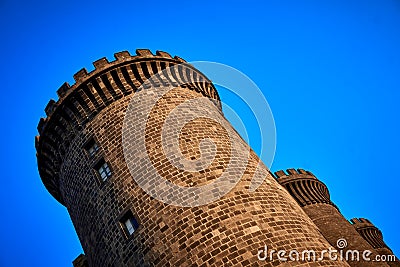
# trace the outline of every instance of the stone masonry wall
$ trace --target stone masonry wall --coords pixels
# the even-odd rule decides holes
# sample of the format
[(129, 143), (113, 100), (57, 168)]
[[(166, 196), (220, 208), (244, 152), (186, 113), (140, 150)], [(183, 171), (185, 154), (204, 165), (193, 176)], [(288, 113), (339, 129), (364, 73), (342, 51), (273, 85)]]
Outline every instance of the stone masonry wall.
[[(297, 203), (275, 179), (264, 165), (260, 167), (266, 176), (263, 184), (254, 193), (247, 190), (258, 163), (258, 158), (252, 151), (247, 159), (231, 155), (232, 149), (245, 150), (249, 146), (236, 134), (229, 140), (229, 133), (235, 132), (230, 126), (222, 127), (208, 118), (197, 118), (183, 127), (179, 140), (179, 146), (183, 156), (188, 160), (200, 159), (200, 141), (206, 137), (212, 140), (215, 146), (203, 147), (202, 154), (216, 156), (211, 164), (200, 172), (188, 172), (172, 167), (163, 152), (160, 136), (163, 123), (170, 112), (181, 103), (206, 96), (210, 98), (204, 107), (205, 111), (215, 118), (224, 119), (218, 102), (219, 98), (214, 88), (196, 81), (190, 84), (190, 77), (201, 76), (201, 72), (193, 75), (193, 69), (178, 69), (169, 79), (188, 79), (188, 86), (176, 86), (159, 100), (150, 114), (146, 124), (146, 149), (134, 151), (136, 142), (131, 143), (137, 162), (126, 161), (122, 144), (124, 117), (129, 104), (135, 95), (145, 92), (136, 90), (141, 82), (168, 62), (178, 64), (181, 60), (161, 59), (167, 55), (158, 53), (156, 59), (151, 53), (139, 51), (140, 56), (133, 65), (125, 56), (120, 62), (109, 64), (103, 60), (96, 63), (97, 69), (90, 75), (82, 71), (75, 75), (78, 84), (72, 89), (60, 89), (61, 100), (50, 102), (46, 110), (49, 117), (42, 120), (38, 128), (41, 135), (36, 140), (40, 174), (49, 190), (68, 210), (84, 250), (90, 266), (258, 266), (276, 266), (282, 263), (277, 260), (260, 262), (257, 257), (258, 250), (267, 246), (276, 250), (311, 250), (320, 251), (328, 249), (330, 245)], [(153, 181), (152, 168), (156, 169), (157, 173), (172, 183), (187, 187), (194, 187), (212, 183), (225, 172), (231, 162), (245, 162), (245, 169), (234, 189), (216, 201), (195, 207), (183, 207), (165, 204), (149, 195), (137, 185), (134, 179)], [(129, 209), (139, 222), (139, 227), (130, 237), (124, 232), (120, 220)], [(344, 262), (326, 260), (319, 262), (287, 262), (284, 266), (349, 266)], [(107, 162), (113, 175), (103, 182), (96, 171), (98, 162)], [(85, 148), (92, 139), (100, 147), (94, 156), (89, 156)], [(231, 171), (228, 179), (237, 180), (239, 172)], [(140, 164), (146, 155), (150, 158), (152, 165)], [(137, 109), (144, 108), (149, 104), (141, 101)], [(133, 117), (128, 123), (134, 125), (139, 122)], [(128, 165), (136, 167), (134, 173), (130, 172)], [(200, 107), (196, 107), (188, 112), (196, 113)], [(162, 87), (164, 81), (160, 80), (156, 87)], [(127, 72), (120, 69), (130, 66)]]

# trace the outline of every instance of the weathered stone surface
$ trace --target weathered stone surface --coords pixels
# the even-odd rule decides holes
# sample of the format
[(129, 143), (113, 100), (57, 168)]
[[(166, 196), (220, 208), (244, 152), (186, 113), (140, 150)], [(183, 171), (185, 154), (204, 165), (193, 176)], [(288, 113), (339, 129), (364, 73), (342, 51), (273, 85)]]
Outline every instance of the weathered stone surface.
[[(229, 139), (232, 126), (224, 127), (212, 120), (200, 117), (185, 125), (182, 129), (179, 141), (180, 150), (185, 159), (194, 161), (200, 158), (200, 142), (208, 137), (215, 145), (215, 158), (207, 168), (198, 172), (183, 171), (169, 163), (162, 147), (161, 130), (168, 115), (181, 103), (202, 97), (208, 97), (210, 102), (204, 109), (215, 117), (223, 117), (217, 91), (206, 77), (178, 57), (172, 58), (168, 53), (158, 52), (155, 56), (148, 50), (138, 50), (138, 56), (132, 56), (127, 52), (116, 53), (113, 63), (104, 59), (95, 62), (96, 69), (91, 74), (81, 70), (76, 76), (76, 84), (62, 87), (59, 91), (60, 100), (51, 102), (47, 109), (48, 117), (41, 120), (39, 127), (40, 135), (36, 140), (39, 170), (42, 179), (49, 192), (67, 208), (85, 253), (89, 266), (276, 266), (282, 263), (275, 257), (273, 261), (260, 262), (257, 257), (258, 250), (265, 246), (277, 250), (325, 250), (331, 246), (314, 223), (302, 209), (311, 205), (325, 205), (335, 211), (327, 191), (305, 191), (304, 202), (298, 203), (276, 180), (266, 167), (262, 168), (266, 175), (264, 183), (253, 193), (248, 190), (252, 176), (260, 160), (252, 151), (247, 159), (238, 158), (231, 153), (232, 148), (246, 148), (247, 144), (240, 138)], [(154, 167), (159, 175), (177, 185), (188, 187), (207, 185), (220, 177), (231, 161), (237, 162), (246, 160), (245, 173), (234, 172), (228, 173), (231, 178), (241, 178), (233, 190), (215, 202), (196, 207), (182, 207), (165, 204), (147, 194), (136, 183), (136, 178), (152, 181), (150, 168)], [(165, 77), (153, 81), (149, 86), (160, 88), (169, 84), (176, 87), (161, 98), (153, 108), (146, 121), (146, 151), (137, 150), (137, 162), (126, 162), (122, 145), (124, 118), (129, 104), (145, 80), (157, 72), (177, 64), (183, 64), (167, 73)], [(127, 236), (120, 219), (130, 210), (140, 225), (131, 236)], [(346, 262), (326, 260), (319, 262), (287, 262), (284, 266), (349, 266)], [(113, 175), (103, 181), (97, 172), (99, 163), (107, 163)], [(91, 156), (88, 152), (88, 144), (97, 143), (99, 149)], [(148, 155), (153, 165), (141, 164), (141, 155)], [(312, 175), (308, 172), (290, 170), (291, 176)], [(313, 177), (312, 184), (321, 189), (323, 184)], [(145, 101), (138, 104), (138, 111), (150, 105)], [(212, 154), (213, 147), (206, 147), (203, 152)], [(134, 177), (127, 166), (135, 165)], [(132, 125), (140, 123), (133, 119), (125, 122)], [(137, 143), (132, 142), (131, 149), (135, 150)], [(280, 179), (287, 174), (278, 172)], [(332, 225), (332, 229), (340, 227)]]

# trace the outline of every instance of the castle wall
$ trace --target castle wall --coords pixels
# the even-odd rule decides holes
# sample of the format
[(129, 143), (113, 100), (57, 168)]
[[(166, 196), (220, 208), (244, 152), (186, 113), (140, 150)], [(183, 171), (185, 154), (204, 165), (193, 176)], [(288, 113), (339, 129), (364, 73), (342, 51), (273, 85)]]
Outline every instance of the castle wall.
[[(276, 172), (277, 179), (290, 193), (293, 197), (300, 205), (306, 214), (308, 215), (331, 245), (339, 250), (341, 249), (345, 252), (349, 250), (359, 250), (361, 260), (357, 261), (347, 260), (348, 264), (355, 267), (374, 266), (388, 266), (385, 262), (380, 262), (366, 261), (362, 260), (362, 252), (368, 250), (373, 253), (367, 257), (374, 259), (378, 252), (363, 238), (359, 234), (353, 226), (343, 216), (335, 205), (331, 202), (329, 192), (325, 185), (320, 181), (311, 173), (300, 169), (297, 171), (293, 169), (288, 169), (287, 174), (283, 171)], [(337, 241), (344, 238), (348, 244), (343, 248), (338, 248)]]
[(387, 263), (390, 267), (396, 267), (400, 266), (400, 262), (397, 257), (389, 259), (388, 257), (394, 256), (392, 251), (383, 240), (383, 236), (381, 231), (374, 225), (368, 220), (363, 218), (354, 218), (350, 220), (352, 225), (356, 230), (377, 252)]
[[(259, 164), (259, 158), (252, 152), (246, 158), (242, 152), (249, 148), (246, 144), (223, 117), (218, 96), (214, 88), (202, 80), (191, 82), (198, 73), (188, 66), (176, 70), (168, 79), (183, 80), (188, 86), (176, 86), (157, 101), (146, 120), (145, 150), (133, 141), (128, 144), (134, 155), (124, 157), (123, 138), (123, 127), (125, 122), (133, 135), (142, 134), (135, 128), (141, 121), (140, 111), (148, 108), (150, 99), (146, 94), (146, 90), (137, 90), (141, 82), (168, 64), (177, 64), (182, 62), (180, 58), (171, 59), (169, 55), (157, 53), (156, 57), (147, 51), (139, 50), (137, 59), (125, 54), (117, 54), (117, 62), (110, 63), (104, 59), (95, 62), (96, 70), (90, 74), (83, 70), (74, 75), (77, 84), (71, 87), (66, 85), (58, 91), (61, 98), (58, 102), (51, 101), (46, 109), (48, 118), (42, 119), (38, 128), (41, 136), (36, 139), (39, 169), (44, 183), (50, 192), (67, 208), (80, 240), (90, 266), (231, 266), (236, 265), (247, 266), (260, 264), (256, 253), (266, 245), (275, 250), (310, 250), (321, 251), (328, 248), (329, 244), (296, 202), (274, 178), (265, 166), (260, 167), (265, 176), (265, 182), (253, 193), (248, 190), (254, 171)], [(225, 172), (227, 181), (234, 183), (242, 178), (231, 191), (218, 200), (198, 206), (187, 206), (167, 205), (146, 193), (137, 183), (143, 181), (150, 183), (156, 182), (156, 174), (174, 184), (189, 188), (212, 184)], [(208, 114), (209, 118), (194, 119), (183, 127), (179, 141), (179, 148), (185, 160), (192, 161), (213, 156), (213, 161), (201, 171), (184, 171), (171, 164), (162, 146), (162, 127), (167, 117), (179, 105), (205, 96), (209, 97), (203, 106), (189, 106), (185, 108), (189, 114)], [(128, 235), (120, 222), (128, 211), (134, 215), (139, 225), (132, 235)], [(349, 266), (344, 262), (326, 260), (319, 262), (287, 262), (285, 266)], [(97, 172), (98, 164), (106, 162), (110, 168), (112, 175), (103, 181)], [(140, 94), (144, 95), (136, 104), (133, 116), (124, 121), (124, 117), (131, 101)], [(93, 156), (88, 155), (86, 146), (93, 141), (100, 147)], [(264, 266), (275, 266), (281, 263), (276, 259), (260, 263)], [(176, 123), (186, 118), (184, 112), (176, 114)], [(200, 144), (205, 137), (211, 139), (215, 145)], [(162, 79), (153, 85), (161, 90), (165, 85)], [(187, 195), (172, 195), (179, 200), (187, 201)], [(219, 192), (211, 191), (209, 197)], [(165, 190), (165, 198), (171, 192)], [(150, 158), (150, 164), (143, 159)]]

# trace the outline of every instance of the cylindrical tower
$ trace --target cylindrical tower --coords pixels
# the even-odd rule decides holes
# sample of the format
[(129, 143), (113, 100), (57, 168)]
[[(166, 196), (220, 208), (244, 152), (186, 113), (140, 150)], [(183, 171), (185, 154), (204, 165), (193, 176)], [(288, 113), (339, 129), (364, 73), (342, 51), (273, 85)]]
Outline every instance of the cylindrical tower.
[[(247, 146), (223, 117), (219, 96), (213, 85), (203, 74), (181, 59), (159, 51), (154, 55), (148, 50), (137, 50), (134, 57), (125, 51), (115, 54), (116, 61), (109, 62), (104, 58), (94, 62), (95, 70), (89, 73), (84, 69), (73, 75), (76, 82), (72, 87), (65, 83), (57, 92), (59, 97), (58, 101), (51, 100), (45, 110), (48, 118), (41, 118), (38, 129), (40, 136), (36, 137), (37, 156), (40, 176), (48, 191), (63, 205), (67, 208), (90, 266), (207, 266), (256, 265), (260, 264), (257, 256), (260, 248), (268, 247), (277, 250), (313, 250), (318, 252), (327, 249), (329, 245), (317, 228), (287, 192), (280, 186), (254, 153), (245, 158), (234, 155), (234, 151), (247, 150)], [(186, 196), (154, 187), (162, 192), (159, 197), (147, 193), (139, 184), (156, 182), (155, 175), (184, 188), (197, 188), (214, 182), (223, 176), (232, 183), (237, 183), (234, 188), (222, 197), (204, 205), (170, 205), (163, 202), (161, 198), (175, 197), (185, 202)], [(181, 155), (174, 157), (162, 143), (172, 137), (163, 131), (163, 126), (170, 117), (178, 125), (186, 115), (195, 116), (179, 130), (178, 144)], [(150, 87), (160, 90), (166, 87), (171, 88), (152, 105), (144, 122), (140, 116), (149, 106)], [(319, 262), (287, 262), (285, 266), (349, 266), (344, 262), (326, 260)], [(258, 165), (265, 178), (264, 183), (253, 192), (248, 190), (253, 175)], [(213, 159), (197, 171), (188, 171), (171, 162), (180, 157), (184, 158), (177, 163), (197, 165), (202, 160)], [(125, 129), (131, 136), (140, 133), (145, 141), (145, 148), (141, 147), (138, 141), (123, 138)], [(202, 106), (188, 105), (176, 112), (179, 105), (202, 98)], [(265, 266), (276, 266), (280, 261), (276, 257), (261, 263)], [(133, 115), (127, 118), (126, 113), (133, 100), (135, 104)], [(243, 172), (229, 166), (245, 162)], [(156, 73), (164, 73), (146, 85), (146, 80)], [(136, 126), (145, 123), (145, 132), (136, 132)], [(208, 196), (217, 195), (220, 188), (215, 188)], [(127, 148), (121, 145), (128, 140)], [(134, 154), (126, 155), (126, 149)], [(150, 166), (144, 158), (150, 159)]]
[(400, 263), (399, 258), (395, 257), (392, 251), (386, 244), (383, 240), (383, 236), (381, 231), (373, 224), (368, 220), (364, 218), (354, 218), (350, 220), (350, 221), (359, 234), (376, 250), (379, 255), (381, 255), (382, 261), (386, 261), (391, 267), (399, 267)]
[(317, 179), (311, 172), (300, 169), (287, 169), (287, 173), (281, 170), (274, 173), (279, 183), (285, 187), (285, 188), (317, 226), (323, 235), (329, 242), (333, 246), (339, 249), (343, 249), (344, 252), (351, 250), (358, 250), (360, 253), (360, 260), (351, 260), (352, 256), (348, 258), (348, 264), (355, 267), (376, 266), (389, 266), (381, 262), (366, 261), (362, 259), (362, 251), (369, 250), (373, 253), (370, 259), (374, 258), (377, 253), (373, 247), (361, 237), (355, 229), (343, 216), (335, 204), (330, 199), (330, 195), (326, 185)]

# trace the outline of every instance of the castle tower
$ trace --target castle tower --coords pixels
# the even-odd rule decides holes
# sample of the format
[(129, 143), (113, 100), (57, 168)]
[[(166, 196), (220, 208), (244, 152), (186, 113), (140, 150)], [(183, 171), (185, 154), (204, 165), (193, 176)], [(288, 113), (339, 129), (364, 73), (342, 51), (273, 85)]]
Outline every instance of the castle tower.
[(387, 263), (391, 266), (396, 267), (400, 266), (400, 262), (397, 257), (392, 261), (386, 258), (390, 255), (394, 255), (392, 251), (386, 244), (383, 240), (383, 236), (381, 231), (374, 225), (368, 220), (363, 218), (354, 218), (350, 220), (350, 221), (359, 234), (376, 250), (378, 254), (382, 256)]
[[(321, 251), (328, 248), (329, 244), (299, 206), (269, 172), (265, 166), (260, 165), (260, 170), (266, 180), (252, 193), (248, 189), (259, 162), (258, 156), (251, 152), (247, 158), (240, 157), (242, 151), (247, 150), (248, 146), (235, 132), (223, 116), (219, 96), (213, 85), (204, 75), (180, 58), (159, 51), (154, 55), (148, 50), (137, 50), (134, 57), (125, 51), (115, 54), (116, 60), (111, 62), (104, 58), (94, 62), (95, 71), (88, 73), (84, 68), (74, 75), (75, 85), (69, 86), (66, 82), (57, 92), (59, 97), (58, 101), (51, 100), (45, 110), (47, 117), (40, 119), (36, 144), (39, 173), (44, 184), (53, 197), (67, 208), (85, 253), (89, 266), (224, 266), (239, 265), (243, 266), (260, 264), (257, 254), (260, 248), (268, 247), (277, 250), (310, 250)], [(224, 175), (226, 181), (235, 184), (234, 188), (221, 198), (200, 205), (169, 205), (160, 200), (170, 197), (188, 204), (189, 196), (163, 188), (167, 183), (157, 183), (156, 175), (174, 184), (193, 189), (212, 183)], [(163, 126), (171, 116), (174, 123), (178, 124), (185, 119), (185, 115), (201, 115), (185, 124), (180, 131), (178, 143), (181, 155), (174, 157), (165, 152), (162, 138), (171, 138), (167, 133), (164, 137)], [(289, 262), (284, 266), (349, 266), (344, 262), (331, 261), (327, 259), (322, 262)], [(174, 160), (195, 165), (211, 158), (211, 162), (199, 171), (182, 170)], [(155, 189), (162, 192), (156, 197), (152, 196), (138, 184), (153, 184)], [(170, 87), (163, 96), (150, 106), (151, 95)], [(176, 107), (185, 102), (203, 99), (202, 105), (188, 104), (178, 113)], [(203, 193), (202, 199), (213, 197), (221, 188)], [(262, 266), (275, 266), (280, 263), (275, 257), (270, 261), (263, 262)], [(149, 83), (144, 82), (155, 73), (163, 74)], [(151, 106), (149, 113), (144, 122), (141, 114)], [(146, 125), (145, 132), (140, 132), (139, 125)], [(244, 164), (243, 171), (234, 164)], [(130, 116), (125, 116), (130, 109), (134, 111)], [(146, 147), (142, 147), (139, 140), (144, 140)], [(204, 113), (213, 118), (204, 118)], [(150, 93), (150, 87), (157, 89)], [(210, 141), (202, 142), (206, 138)]]
[[(285, 187), (285, 188), (317, 226), (323, 235), (329, 242), (334, 247), (345, 250), (356, 250), (361, 251), (370, 250), (373, 254), (369, 257), (372, 259), (378, 254), (373, 247), (360, 236), (356, 230), (343, 216), (335, 204), (331, 202), (329, 192), (325, 184), (318, 180), (311, 172), (300, 169), (287, 169), (287, 173), (281, 170), (274, 173), (279, 183)], [(369, 262), (361, 260), (359, 261), (348, 260), (349, 265), (354, 267), (377, 266), (389, 266), (383, 262)], [(344, 238), (346, 241), (345, 247), (338, 247), (337, 241)]]

